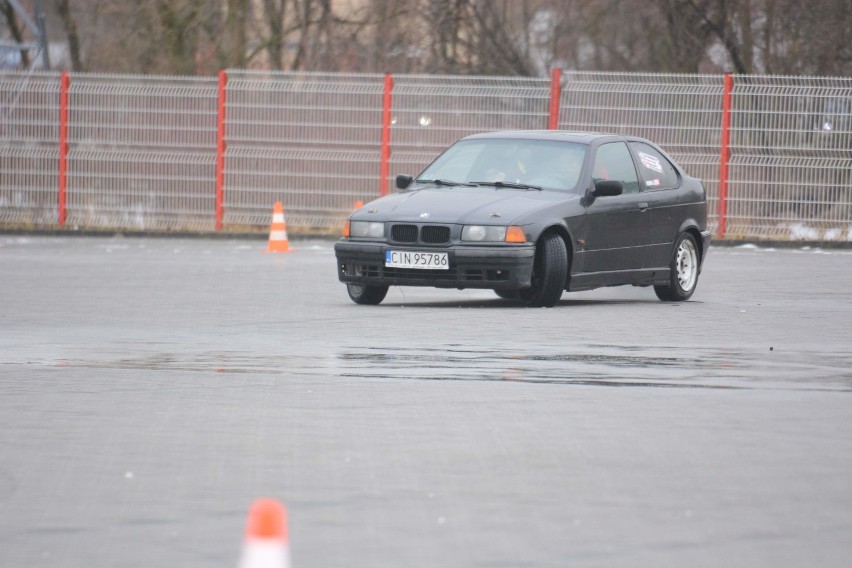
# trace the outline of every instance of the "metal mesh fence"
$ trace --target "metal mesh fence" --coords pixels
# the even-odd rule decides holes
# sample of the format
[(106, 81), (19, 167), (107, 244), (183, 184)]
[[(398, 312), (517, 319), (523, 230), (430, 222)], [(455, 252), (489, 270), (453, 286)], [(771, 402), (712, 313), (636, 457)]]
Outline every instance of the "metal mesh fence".
[(852, 78), (829, 78), (735, 76), (732, 98), (731, 151), (727, 230), (728, 236), (749, 238), (754, 237), (787, 240), (852, 240)]
[(563, 75), (559, 128), (565, 130), (592, 131), (639, 136), (654, 141), (670, 154), (690, 175), (702, 179), (708, 194), (708, 207), (711, 225), (715, 227), (718, 204), (718, 192), (723, 83), (721, 76), (697, 75), (568, 72)]
[[(284, 202), (289, 226), (299, 231), (334, 232), (356, 201), (367, 201), (380, 193), (384, 77), (380, 75), (277, 73), (229, 71), (224, 110), (224, 229), (265, 230), (274, 201)], [(216, 220), (216, 176), (219, 85), (216, 79), (82, 74), (72, 74), (68, 93), (67, 220), (70, 227), (146, 230), (213, 230)], [(834, 78), (735, 76), (733, 83), (726, 230), (727, 237), (753, 239), (852, 240), (852, 79)], [(658, 143), (707, 187), (712, 229), (717, 221), (723, 88), (722, 76), (568, 72), (563, 74), (558, 128), (641, 135)], [(505, 129), (542, 129), (548, 126), (550, 87), (549, 79), (407, 75), (394, 77), (390, 123), (390, 178), (399, 173), (416, 174), (447, 146), (469, 133)], [(1, 72), (0, 77), (0, 225), (57, 226), (61, 82), (58, 73)]]
[(138, 230), (213, 230), (215, 211), (215, 157), (217, 122), (217, 84), (215, 80), (203, 79), (147, 76), (143, 77), (75, 74), (71, 78), (69, 95), (68, 158), (68, 225), (91, 228), (124, 228)]
[(378, 194), (382, 120), (383, 75), (369, 75), (240, 72), (229, 72), (227, 87), (224, 221), (226, 225), (269, 225), (273, 204), (277, 201), (284, 203), (288, 226), (297, 230), (338, 231), (356, 201), (368, 199)]
[(57, 222), (58, 157), (60, 93), (59, 73), (2, 73), (0, 77), (0, 223), (13, 223), (19, 225), (51, 225)]
[(392, 177), (400, 173), (416, 175), (444, 149), (461, 137), (483, 131), (545, 129), (547, 125), (550, 82), (546, 79), (501, 77), (473, 77), (409, 75), (394, 77), (391, 137), (392, 153), (390, 170)]

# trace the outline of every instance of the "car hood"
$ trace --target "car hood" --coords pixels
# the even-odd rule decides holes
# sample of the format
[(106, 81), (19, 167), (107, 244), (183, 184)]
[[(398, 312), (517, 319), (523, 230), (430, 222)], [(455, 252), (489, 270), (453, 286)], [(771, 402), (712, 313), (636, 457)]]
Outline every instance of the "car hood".
[(381, 198), (369, 203), (354, 213), (351, 218), (355, 220), (394, 222), (467, 224), (509, 224), (523, 215), (551, 205), (555, 201), (564, 201), (578, 196), (561, 192), (520, 190), (511, 188), (495, 188), (482, 186), (473, 188), (467, 187), (447, 187), (415, 189)]

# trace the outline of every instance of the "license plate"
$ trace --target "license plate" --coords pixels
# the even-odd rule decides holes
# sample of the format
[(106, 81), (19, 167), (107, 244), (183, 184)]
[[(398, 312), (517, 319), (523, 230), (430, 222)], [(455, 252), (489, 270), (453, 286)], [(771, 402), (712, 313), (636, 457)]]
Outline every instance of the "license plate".
[(448, 253), (442, 252), (426, 252), (398, 251), (386, 250), (385, 267), (420, 269), (445, 270), (449, 270)]

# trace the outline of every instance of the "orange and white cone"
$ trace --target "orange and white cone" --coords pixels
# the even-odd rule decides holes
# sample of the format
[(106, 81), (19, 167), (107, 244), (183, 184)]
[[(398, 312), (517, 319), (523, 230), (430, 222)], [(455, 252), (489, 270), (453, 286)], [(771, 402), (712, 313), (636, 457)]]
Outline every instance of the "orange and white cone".
[(243, 549), (238, 568), (291, 568), (286, 513), (284, 505), (275, 499), (257, 499), (251, 505), (247, 522)]
[(290, 252), (289, 243), (284, 215), (283, 204), (277, 201), (274, 205), (272, 222), (271, 224), (267, 252)]

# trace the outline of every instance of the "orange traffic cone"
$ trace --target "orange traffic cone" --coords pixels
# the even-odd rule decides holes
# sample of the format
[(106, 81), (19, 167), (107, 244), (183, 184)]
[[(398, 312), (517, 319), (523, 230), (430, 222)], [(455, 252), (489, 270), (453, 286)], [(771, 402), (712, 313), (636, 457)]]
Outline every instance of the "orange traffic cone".
[(274, 205), (272, 222), (271, 224), (267, 252), (290, 252), (288, 236), (287, 237), (286, 222), (284, 216), (283, 206), (281, 202), (276, 202)]
[(251, 505), (246, 526), (245, 537), (239, 568), (291, 568), (286, 513), (284, 505), (275, 499), (257, 499)]
[(364, 204), (364, 202), (360, 200), (356, 201), (354, 208), (356, 210), (361, 208)]

